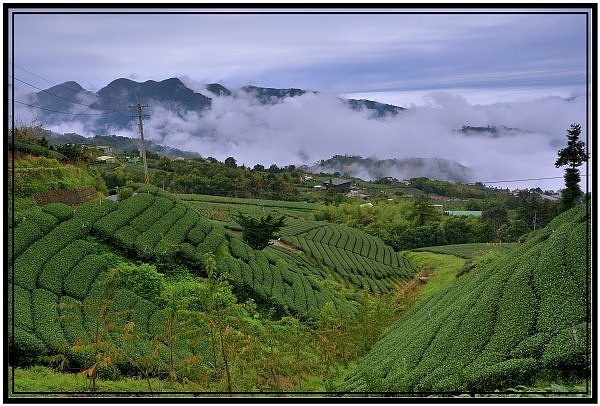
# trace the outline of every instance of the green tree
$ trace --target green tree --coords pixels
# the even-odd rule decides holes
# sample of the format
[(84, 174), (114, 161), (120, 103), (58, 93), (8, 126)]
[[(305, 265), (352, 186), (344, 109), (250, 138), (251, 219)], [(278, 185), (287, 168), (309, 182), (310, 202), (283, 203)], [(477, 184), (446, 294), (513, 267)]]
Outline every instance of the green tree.
[(155, 265), (145, 264), (136, 265), (125, 263), (121, 263), (116, 266), (117, 272), (117, 283), (121, 286), (152, 302), (156, 302), (160, 297), (165, 284), (164, 274), (157, 272)]
[(247, 216), (240, 212), (238, 212), (235, 218), (242, 228), (242, 237), (252, 248), (260, 250), (268, 246), (270, 240), (279, 229), (285, 225), (285, 217), (281, 216), (276, 218), (269, 214), (260, 218), (258, 218)]
[(492, 202), (483, 210), (481, 218), (482, 222), (486, 223), (492, 226), (496, 233), (500, 227), (508, 221), (508, 212), (504, 206), (496, 202)]
[(229, 167), (233, 168), (237, 168), (237, 162), (234, 157), (229, 157), (225, 159), (224, 164)]
[(429, 198), (425, 195), (421, 195), (415, 203), (414, 206), (414, 212), (416, 217), (417, 225), (422, 226), (438, 218), (439, 218), (440, 213), (436, 211)]
[(585, 143), (579, 140), (582, 127), (578, 124), (572, 124), (567, 131), (567, 137), (568, 141), (566, 147), (558, 151), (558, 157), (555, 163), (556, 168), (566, 166), (564, 178), (565, 182), (565, 189), (562, 190), (562, 207), (563, 211), (572, 208), (583, 194), (579, 186), (580, 176), (578, 167), (588, 160), (589, 156), (585, 151)]

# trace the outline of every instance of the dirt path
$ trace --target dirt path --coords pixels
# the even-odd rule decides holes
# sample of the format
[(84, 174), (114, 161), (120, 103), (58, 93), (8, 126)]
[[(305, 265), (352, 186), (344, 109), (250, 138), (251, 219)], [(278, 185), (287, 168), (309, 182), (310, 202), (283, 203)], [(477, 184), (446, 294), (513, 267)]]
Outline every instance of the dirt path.
[(278, 240), (273, 239), (269, 242), (273, 245), (281, 247), (297, 254), (301, 254), (303, 253), (302, 251), (297, 249), (291, 245), (286, 243), (280, 239)]

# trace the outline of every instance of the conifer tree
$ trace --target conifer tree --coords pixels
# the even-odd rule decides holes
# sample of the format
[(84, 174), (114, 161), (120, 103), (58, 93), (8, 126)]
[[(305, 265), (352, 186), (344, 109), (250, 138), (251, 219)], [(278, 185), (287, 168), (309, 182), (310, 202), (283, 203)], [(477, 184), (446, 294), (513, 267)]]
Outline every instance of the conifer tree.
[(558, 151), (558, 157), (555, 163), (556, 168), (566, 166), (564, 178), (565, 180), (565, 189), (563, 189), (561, 194), (562, 200), (562, 207), (563, 211), (572, 208), (577, 202), (583, 193), (579, 186), (580, 176), (578, 167), (588, 160), (589, 157), (585, 151), (585, 143), (579, 140), (582, 127), (578, 124), (572, 124), (567, 131), (568, 142), (566, 147)]

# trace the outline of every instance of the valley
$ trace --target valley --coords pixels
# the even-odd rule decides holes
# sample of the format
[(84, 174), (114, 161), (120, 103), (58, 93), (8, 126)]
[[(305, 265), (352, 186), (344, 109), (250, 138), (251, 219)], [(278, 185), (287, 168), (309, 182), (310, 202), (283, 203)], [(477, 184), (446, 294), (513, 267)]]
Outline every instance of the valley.
[[(541, 190), (512, 191), (426, 178), (364, 180), (347, 173), (309, 172), (306, 168), (238, 165), (234, 156), (223, 161), (199, 156), (177, 159), (151, 152), (148, 157), (149, 183), (144, 183), (144, 167), (131, 150), (114, 148), (110, 162), (96, 160), (107, 151), (94, 144), (49, 146), (43, 129), (21, 129), (12, 136), (8, 215), (8, 305), (10, 397), (45, 396), (210, 396), (266, 397), (270, 396), (361, 397), (513, 396), (584, 397), (590, 393), (591, 356), (590, 201), (585, 199), (565, 212)], [(254, 248), (241, 218), (253, 218), (257, 234), (270, 220), (282, 218), (282, 225), (271, 231), (264, 248)], [(472, 216), (455, 216), (453, 211), (479, 213)], [(64, 199), (75, 195), (83, 199), (75, 203)]]

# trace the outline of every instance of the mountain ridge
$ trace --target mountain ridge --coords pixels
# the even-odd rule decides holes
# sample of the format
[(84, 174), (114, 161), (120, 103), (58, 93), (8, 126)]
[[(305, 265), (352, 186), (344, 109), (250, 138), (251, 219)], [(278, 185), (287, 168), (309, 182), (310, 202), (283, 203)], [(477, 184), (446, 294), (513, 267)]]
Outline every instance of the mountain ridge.
[[(161, 81), (149, 80), (139, 82), (125, 78), (118, 78), (110, 82), (96, 92), (89, 91), (74, 81), (68, 81), (31, 95), (33, 101), (46, 105), (51, 102), (53, 108), (62, 111), (68, 111), (72, 109), (73, 100), (85, 95), (89, 98), (95, 98), (94, 102), (86, 105), (93, 109), (111, 111), (134, 104), (152, 101), (182, 108), (186, 111), (201, 111), (210, 109), (212, 102), (211, 96), (222, 97), (235, 97), (235, 92), (220, 83), (209, 83), (205, 85), (206, 92), (196, 91), (187, 86), (180, 78), (172, 77)], [(253, 96), (262, 104), (277, 104), (289, 97), (297, 97), (308, 93), (317, 94), (317, 91), (309, 91), (297, 88), (276, 88), (248, 85), (235, 89)], [(351, 109), (355, 111), (366, 109), (372, 112), (373, 117), (383, 117), (387, 115), (396, 115), (405, 108), (384, 103), (362, 99), (349, 99), (337, 97)], [(55, 117), (42, 110), (41, 115), (53, 122)], [(106, 125), (108, 120), (100, 119), (101, 124)]]

